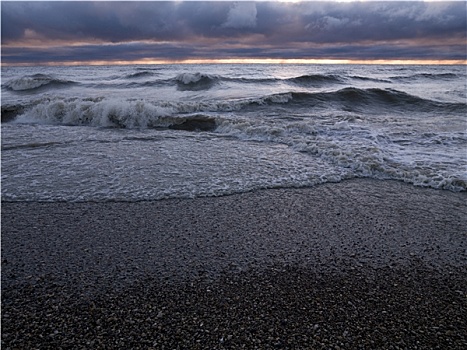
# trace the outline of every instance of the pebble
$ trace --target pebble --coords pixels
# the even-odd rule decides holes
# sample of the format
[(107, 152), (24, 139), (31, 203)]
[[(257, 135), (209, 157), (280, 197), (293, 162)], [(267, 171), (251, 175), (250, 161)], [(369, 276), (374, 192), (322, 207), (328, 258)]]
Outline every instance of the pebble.
[(133, 203), (48, 203), (2, 202), (1, 345), (2, 349), (237, 349), (389, 349), (467, 349), (467, 300), (466, 296), (467, 268), (465, 261), (467, 216), (464, 194), (417, 188), (398, 182), (361, 179), (303, 189), (278, 189), (214, 198)]
[[(155, 278), (122, 290), (88, 297), (80, 295), (63, 285), (48, 283), (46, 279), (32, 289), (28, 286), (2, 290), (2, 348), (28, 348), (57, 349), (72, 343), (74, 348), (115, 348), (147, 349), (151, 347), (173, 349), (242, 349), (294, 349), (298, 348), (365, 349), (387, 348), (388, 343), (394, 348), (436, 348), (465, 349), (467, 338), (466, 300), (458, 291), (466, 282), (466, 270), (462, 269), (447, 276), (420, 266), (410, 266), (412, 280), (407, 280), (401, 271), (387, 268), (378, 270), (379, 279), (364, 279), (353, 270), (342, 268), (341, 273), (331, 275), (319, 274), (295, 266), (285, 266), (252, 270), (223, 276), (216, 280), (192, 280), (186, 283), (166, 284)], [(384, 312), (390, 313), (392, 317), (385, 317)], [(454, 300), (459, 307), (451, 307)]]

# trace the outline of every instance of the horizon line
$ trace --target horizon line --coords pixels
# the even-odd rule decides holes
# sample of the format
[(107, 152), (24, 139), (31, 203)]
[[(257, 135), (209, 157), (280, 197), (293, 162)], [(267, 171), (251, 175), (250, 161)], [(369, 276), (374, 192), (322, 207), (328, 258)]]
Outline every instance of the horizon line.
[(149, 59), (131, 60), (104, 60), (82, 61), (56, 61), (36, 63), (30, 62), (13, 63), (1, 62), (1, 67), (14, 67), (69, 66), (91, 66), (146, 65), (183, 64), (335, 64), (388, 65), (467, 65), (467, 59), (462, 60), (446, 59), (352, 59), (300, 59), (286, 58), (282, 59), (278, 58), (249, 58), (243, 59), (239, 58), (227, 59), (188, 59), (166, 60)]

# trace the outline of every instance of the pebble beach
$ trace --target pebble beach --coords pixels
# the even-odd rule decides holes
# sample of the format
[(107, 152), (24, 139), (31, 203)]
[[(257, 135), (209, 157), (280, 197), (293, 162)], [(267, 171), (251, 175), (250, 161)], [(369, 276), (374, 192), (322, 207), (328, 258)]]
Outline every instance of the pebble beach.
[(357, 179), (307, 188), (262, 190), (220, 197), (131, 202), (3, 202), (1, 214), (2, 245), (2, 349), (427, 349), (465, 349), (467, 345), (467, 194), (416, 187), (401, 182)]

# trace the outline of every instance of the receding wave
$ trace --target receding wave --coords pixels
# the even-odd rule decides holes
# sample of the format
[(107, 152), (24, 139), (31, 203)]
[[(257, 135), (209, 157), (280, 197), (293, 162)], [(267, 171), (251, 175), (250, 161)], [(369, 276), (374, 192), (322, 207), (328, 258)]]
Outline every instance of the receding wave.
[[(408, 161), (403, 157), (404, 151), (399, 153), (400, 148), (388, 146), (397, 141), (390, 134), (374, 136), (374, 130), (337, 118), (334, 123), (318, 124), (311, 120), (303, 120), (281, 124), (275, 123), (266, 124), (257, 122), (253, 120), (224, 120), (219, 122), (216, 132), (235, 137), (239, 139), (261, 142), (272, 142), (276, 144), (284, 144), (299, 152), (327, 162), (342, 170), (339, 176), (331, 181), (339, 181), (345, 178), (363, 177), (399, 180), (420, 186), (455, 191), (467, 191), (467, 179), (462, 171), (456, 172), (449, 170), (434, 157), (432, 161), (440, 163), (436, 166), (428, 162), (414, 163), (410, 157)], [(441, 137), (449, 147), (465, 147), (467, 140), (464, 136), (460, 136), (455, 140), (441, 132), (424, 135), (416, 134), (411, 135), (410, 148), (438, 142)]]
[(50, 141), (52, 142), (32, 142), (23, 144), (9, 145), (2, 145), (1, 148), (2, 151), (12, 150), (23, 149), (32, 149), (48, 147), (57, 146), (65, 146), (69, 143), (67, 142), (56, 142)]
[(13, 79), (5, 83), (4, 86), (8, 89), (14, 91), (28, 91), (35, 90), (46, 87), (65, 87), (76, 83), (72, 81), (59, 79), (49, 75), (43, 74), (33, 74), (35, 75), (20, 77), (22, 78)]

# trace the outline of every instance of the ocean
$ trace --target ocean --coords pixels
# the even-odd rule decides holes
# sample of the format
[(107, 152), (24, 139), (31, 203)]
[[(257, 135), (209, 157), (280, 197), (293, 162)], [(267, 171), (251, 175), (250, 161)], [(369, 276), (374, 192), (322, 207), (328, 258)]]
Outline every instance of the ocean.
[(465, 66), (323, 65), (250, 65), (178, 65), (83, 66), (69, 67), (1, 67), (2, 124), (1, 129), (1, 184), (3, 201), (134, 201), (226, 195), (262, 189), (304, 187), (356, 178), (368, 178), (403, 181), (414, 185), (452, 191), (467, 191), (467, 75)]

